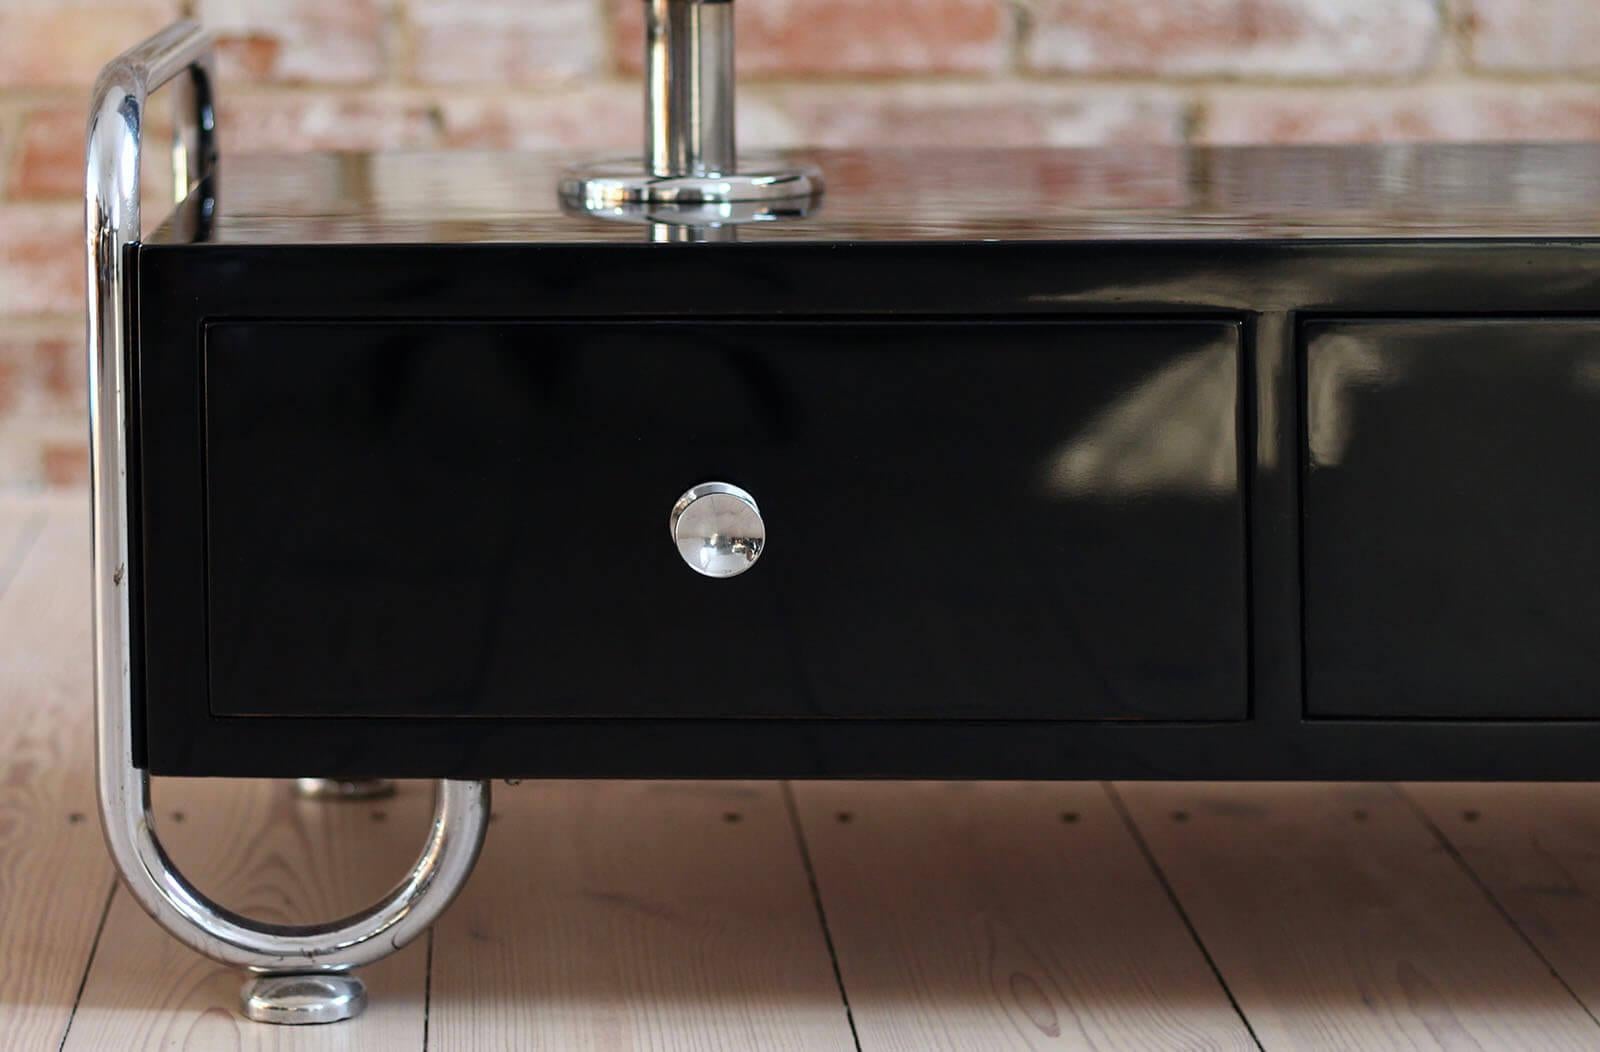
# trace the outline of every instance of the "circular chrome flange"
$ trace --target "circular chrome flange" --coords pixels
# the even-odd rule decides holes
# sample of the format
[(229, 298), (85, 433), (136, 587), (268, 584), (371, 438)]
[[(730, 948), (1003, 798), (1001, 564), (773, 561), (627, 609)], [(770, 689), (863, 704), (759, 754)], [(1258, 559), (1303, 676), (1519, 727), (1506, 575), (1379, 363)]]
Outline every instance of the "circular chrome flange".
[(669, 528), (679, 555), (690, 568), (707, 577), (726, 578), (742, 574), (753, 566), (764, 550), (766, 538), (764, 521), (752, 496), (740, 487), (721, 482), (709, 482), (695, 486), (683, 494), (671, 510)]
[(357, 779), (297, 778), (295, 782), (295, 793), (302, 798), (312, 800), (341, 800), (354, 801), (380, 799), (394, 796), (397, 787), (392, 780), (379, 778)]
[(367, 996), (364, 984), (356, 975), (345, 973), (310, 973), (306, 974), (268, 974), (251, 977), (241, 989), (242, 1012), (247, 1018), (256, 1022), (284, 1025), (309, 1025), (339, 1022), (358, 1016), (366, 1007)]
[(571, 211), (624, 221), (672, 223), (690, 225), (754, 222), (805, 216), (824, 189), (820, 170), (811, 165), (788, 165), (776, 160), (765, 163), (758, 160), (738, 173), (715, 176), (656, 176), (644, 173), (638, 160), (610, 161), (566, 172), (558, 188), (563, 205)]
[(564, 173), (560, 182), (560, 194), (566, 200), (602, 208), (623, 204), (720, 204), (780, 201), (814, 197), (823, 191), (821, 170), (809, 165), (789, 165), (777, 160), (755, 159), (740, 172), (721, 175), (693, 176), (658, 176), (644, 172), (638, 159), (605, 161)]

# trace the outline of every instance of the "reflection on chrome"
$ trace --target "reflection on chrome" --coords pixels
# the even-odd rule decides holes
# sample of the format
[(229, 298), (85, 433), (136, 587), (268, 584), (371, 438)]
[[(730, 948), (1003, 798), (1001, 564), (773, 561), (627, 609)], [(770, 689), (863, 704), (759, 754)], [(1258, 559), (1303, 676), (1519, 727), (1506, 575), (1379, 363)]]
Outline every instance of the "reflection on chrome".
[(1042, 467), (1044, 491), (1060, 497), (1092, 497), (1154, 495), (1225, 496), (1237, 487), (1236, 423), (1237, 375), (1233, 357), (1205, 350), (1176, 359), (1106, 409), (1063, 446)]
[(1307, 369), (1307, 421), (1312, 461), (1320, 467), (1333, 467), (1341, 464), (1352, 436), (1352, 396), (1357, 390), (1390, 383), (1396, 380), (1400, 367), (1392, 355), (1385, 357), (1369, 341), (1348, 335), (1326, 334), (1318, 339), (1315, 350), (1315, 367)]

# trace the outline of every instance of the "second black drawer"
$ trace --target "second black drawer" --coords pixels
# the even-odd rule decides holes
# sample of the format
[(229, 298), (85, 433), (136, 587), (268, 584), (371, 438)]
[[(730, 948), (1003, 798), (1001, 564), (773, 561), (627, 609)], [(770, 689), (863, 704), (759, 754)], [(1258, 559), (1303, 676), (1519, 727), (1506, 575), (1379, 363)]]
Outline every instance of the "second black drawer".
[(1326, 320), (1304, 326), (1307, 396), (1304, 511), (1307, 712), (1314, 716), (1385, 718), (1595, 718), (1600, 681), (1600, 458), (1600, 322), (1586, 319), (1460, 319)]

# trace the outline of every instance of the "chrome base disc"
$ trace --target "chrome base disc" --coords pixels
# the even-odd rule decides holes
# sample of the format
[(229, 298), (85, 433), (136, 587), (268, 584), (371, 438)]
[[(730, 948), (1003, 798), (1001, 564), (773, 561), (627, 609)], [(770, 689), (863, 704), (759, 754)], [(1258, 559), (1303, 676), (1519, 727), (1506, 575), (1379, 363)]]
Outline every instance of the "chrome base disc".
[(716, 176), (656, 176), (644, 173), (638, 160), (621, 160), (570, 170), (561, 177), (559, 192), (565, 206), (576, 211), (619, 218), (637, 218), (652, 221), (689, 223), (754, 221), (805, 214), (806, 206), (824, 191), (820, 170), (810, 165), (788, 165), (776, 160), (766, 163), (757, 159), (738, 173)]
[(320, 800), (368, 800), (385, 798), (394, 795), (397, 787), (393, 781), (386, 779), (355, 779), (349, 780), (314, 778), (300, 778), (295, 780), (295, 791), (301, 798)]
[(365, 985), (355, 975), (347, 973), (312, 973), (308, 974), (275, 974), (255, 976), (247, 981), (241, 989), (242, 1011), (247, 1018), (256, 1022), (284, 1025), (308, 1025), (332, 1023), (354, 1018), (364, 1010), (367, 1000)]

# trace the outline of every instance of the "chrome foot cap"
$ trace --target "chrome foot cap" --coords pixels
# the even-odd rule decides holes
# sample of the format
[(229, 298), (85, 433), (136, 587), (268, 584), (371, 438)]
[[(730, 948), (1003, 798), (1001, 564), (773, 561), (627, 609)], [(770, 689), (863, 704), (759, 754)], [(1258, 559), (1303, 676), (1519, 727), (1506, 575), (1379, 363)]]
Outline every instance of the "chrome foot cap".
[(814, 209), (824, 189), (820, 171), (811, 165), (788, 165), (777, 159), (734, 174), (718, 176), (656, 176), (642, 173), (639, 161), (610, 162), (565, 173), (560, 184), (560, 198), (566, 211), (612, 219), (694, 224), (754, 222), (803, 217)]
[(252, 1021), (283, 1025), (308, 1025), (332, 1023), (355, 1018), (365, 1009), (367, 998), (364, 983), (353, 974), (261, 975), (248, 980), (241, 990), (243, 1014)]
[(396, 788), (394, 781), (386, 779), (357, 779), (349, 780), (314, 778), (298, 778), (295, 783), (296, 793), (303, 798), (319, 800), (368, 800), (384, 798), (394, 795)]

